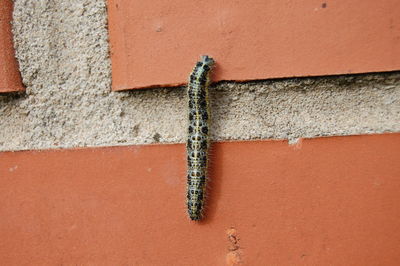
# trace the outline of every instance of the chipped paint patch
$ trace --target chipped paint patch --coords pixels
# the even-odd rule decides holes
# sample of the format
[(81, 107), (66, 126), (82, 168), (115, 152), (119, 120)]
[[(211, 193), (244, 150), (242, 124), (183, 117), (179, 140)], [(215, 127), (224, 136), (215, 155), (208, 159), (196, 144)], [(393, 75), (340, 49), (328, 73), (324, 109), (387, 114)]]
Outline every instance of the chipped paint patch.
[(226, 256), (226, 265), (231, 266), (239, 265), (243, 263), (242, 258), (242, 252), (239, 243), (240, 238), (239, 237), (237, 231), (233, 226), (226, 231), (226, 233), (228, 237), (229, 244), (228, 245), (228, 252)]

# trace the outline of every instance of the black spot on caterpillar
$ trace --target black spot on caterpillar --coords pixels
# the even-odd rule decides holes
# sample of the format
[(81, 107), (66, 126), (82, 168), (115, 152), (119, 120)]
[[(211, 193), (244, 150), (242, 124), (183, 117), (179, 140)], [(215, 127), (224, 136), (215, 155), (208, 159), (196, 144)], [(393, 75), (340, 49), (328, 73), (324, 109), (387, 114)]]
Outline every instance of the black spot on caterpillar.
[(199, 62), (198, 61), (189, 77), (189, 81), (187, 93), (188, 97), (188, 118), (189, 122), (188, 129), (188, 134), (186, 146), (187, 152), (187, 202), (188, 214), (191, 220), (199, 220), (202, 218), (205, 198), (208, 162), (208, 150), (210, 145), (209, 136), (209, 118), (210, 116), (208, 94), (208, 86), (210, 82), (209, 74), (215, 63), (211, 57), (204, 55)]

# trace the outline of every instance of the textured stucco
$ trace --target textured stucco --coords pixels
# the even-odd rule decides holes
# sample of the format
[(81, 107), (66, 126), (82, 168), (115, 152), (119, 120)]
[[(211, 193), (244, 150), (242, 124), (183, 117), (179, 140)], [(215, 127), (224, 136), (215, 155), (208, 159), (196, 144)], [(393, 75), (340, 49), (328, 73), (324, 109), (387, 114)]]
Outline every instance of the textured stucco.
[[(186, 104), (184, 87), (140, 90), (124, 92), (111, 92), (110, 61), (108, 55), (108, 39), (106, 22), (106, 3), (102, 0), (75, 0), (61, 1), (15, 0), (13, 27), (16, 51), (24, 83), (27, 87), (26, 94), (0, 95), (0, 150), (12, 150), (91, 146), (139, 144), (161, 142), (184, 142), (186, 118)], [(295, 140), (300, 137), (306, 137), (393, 132), (400, 132), (400, 72), (342, 76), (286, 79), (242, 83), (222, 82), (211, 86), (211, 95), (213, 119), (212, 136), (213, 140), (270, 138)]]

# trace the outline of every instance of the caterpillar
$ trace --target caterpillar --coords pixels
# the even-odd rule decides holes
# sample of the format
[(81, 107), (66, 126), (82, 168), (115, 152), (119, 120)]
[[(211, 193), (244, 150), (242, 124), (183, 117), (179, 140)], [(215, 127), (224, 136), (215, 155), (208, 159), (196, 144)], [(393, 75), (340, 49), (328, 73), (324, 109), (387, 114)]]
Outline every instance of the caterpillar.
[(189, 218), (192, 220), (199, 220), (202, 218), (205, 199), (207, 177), (208, 159), (208, 152), (210, 144), (209, 137), (209, 121), (210, 115), (208, 95), (208, 86), (210, 82), (209, 75), (215, 63), (214, 59), (204, 54), (196, 64), (189, 77), (189, 81), (187, 90), (188, 102), (188, 135), (186, 144), (187, 156), (187, 205)]

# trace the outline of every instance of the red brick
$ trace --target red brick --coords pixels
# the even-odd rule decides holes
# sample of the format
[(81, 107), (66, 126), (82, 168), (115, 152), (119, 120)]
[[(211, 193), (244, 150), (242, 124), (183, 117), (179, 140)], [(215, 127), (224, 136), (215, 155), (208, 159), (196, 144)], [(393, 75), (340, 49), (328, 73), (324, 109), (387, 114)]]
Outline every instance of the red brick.
[(213, 148), (206, 220), (197, 224), (187, 218), (185, 207), (185, 145), (157, 145), (65, 150), (10, 152), (0, 153), (0, 261), (5, 265), (220, 265), (242, 262), (247, 265), (397, 265), (400, 260), (400, 134), (308, 139), (290, 147), (286, 141), (257, 141), (216, 143)]
[(24, 87), (22, 83), (17, 61), (15, 57), (15, 52), (14, 52), (12, 36), (11, 27), (13, 0), (5, 0), (1, 1), (0, 8), (0, 92), (24, 91)]
[(261, 1), (252, 0), (244, 1), (188, 1), (178, 0), (164, 1), (160, 0), (148, 1), (109, 0), (109, 26), (111, 47), (113, 90), (120, 90), (156, 86), (169, 86), (187, 83), (188, 74), (201, 54), (208, 54), (216, 59), (217, 63), (213, 80), (234, 80), (238, 81), (299, 76), (310, 76), (400, 70), (400, 6), (398, 0), (364, 0), (330, 1), (311, 0), (299, 1), (283, 1), (279, 0)]

